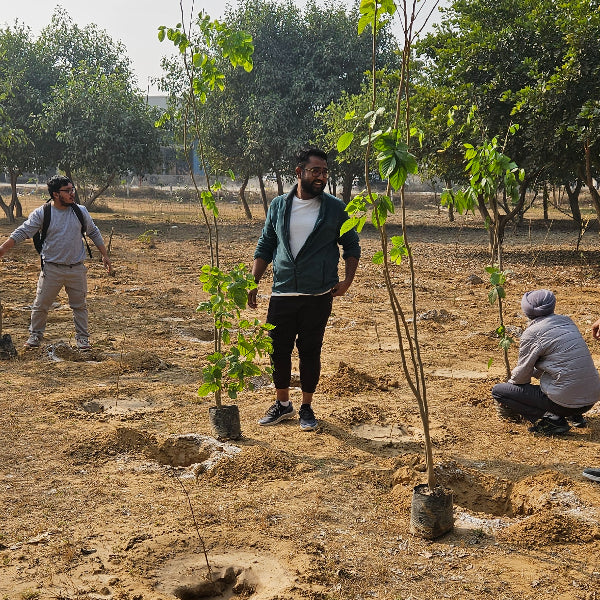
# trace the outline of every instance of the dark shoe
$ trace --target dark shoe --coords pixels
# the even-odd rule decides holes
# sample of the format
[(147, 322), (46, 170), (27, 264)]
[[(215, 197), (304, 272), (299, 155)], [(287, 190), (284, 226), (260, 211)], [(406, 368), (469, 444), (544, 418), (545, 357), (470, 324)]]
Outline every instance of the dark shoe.
[(589, 479), (593, 481), (600, 482), (600, 469), (587, 468), (583, 470), (583, 475)]
[(584, 428), (588, 426), (587, 420), (585, 419), (584, 415), (573, 415), (566, 417), (567, 422), (572, 426), (578, 428)]
[(498, 417), (503, 420), (515, 423), (518, 423), (522, 421), (522, 416), (508, 407), (497, 401), (494, 401)]
[(277, 400), (267, 411), (264, 417), (259, 420), (258, 423), (263, 426), (274, 425), (283, 420), (291, 418), (295, 416), (296, 412), (291, 402), (290, 402), (288, 406), (284, 406)]
[(318, 424), (311, 406), (310, 404), (302, 404), (299, 410), (299, 414), (300, 426), (303, 431), (310, 431), (316, 429)]
[(552, 419), (548, 417), (543, 417), (533, 426), (529, 428), (529, 432), (538, 433), (547, 436), (559, 435), (566, 433), (571, 429), (564, 416), (557, 420)]

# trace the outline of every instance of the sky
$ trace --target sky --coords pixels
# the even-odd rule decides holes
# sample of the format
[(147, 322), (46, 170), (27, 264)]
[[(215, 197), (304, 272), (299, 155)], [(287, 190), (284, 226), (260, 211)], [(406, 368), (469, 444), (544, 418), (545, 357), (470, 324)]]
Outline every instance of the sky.
[[(160, 25), (175, 26), (181, 19), (180, 0), (6, 0), (2, 0), (0, 11), (0, 26), (13, 25), (16, 19), (30, 28), (36, 37), (49, 22), (56, 7), (61, 6), (70, 16), (74, 23), (81, 27), (93, 22), (108, 33), (113, 40), (119, 40), (124, 44), (139, 86), (143, 91), (152, 94), (159, 93), (155, 85), (151, 83), (152, 78), (161, 76), (160, 62), (162, 57), (171, 52), (170, 43), (158, 41), (157, 30)], [(194, 14), (204, 9), (213, 19), (222, 17), (228, 0), (193, 0)], [(184, 0), (184, 11), (188, 16), (192, 5), (192, 0)], [(305, 0), (296, 0), (296, 4), (303, 5)], [(231, 4), (236, 7), (237, 2), (233, 0)], [(350, 5), (352, 0), (343, 0)]]

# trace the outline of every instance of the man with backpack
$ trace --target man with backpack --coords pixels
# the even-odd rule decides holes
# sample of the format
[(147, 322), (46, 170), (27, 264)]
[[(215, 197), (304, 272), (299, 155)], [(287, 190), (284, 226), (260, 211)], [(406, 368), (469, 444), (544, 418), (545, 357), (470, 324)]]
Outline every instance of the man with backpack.
[(39, 347), (44, 335), (49, 308), (56, 298), (60, 290), (64, 286), (73, 315), (77, 348), (81, 350), (91, 350), (88, 331), (87, 286), (87, 269), (84, 264), (85, 250), (83, 239), (85, 234), (89, 236), (102, 255), (103, 264), (110, 273), (111, 263), (102, 236), (86, 208), (75, 203), (75, 189), (69, 177), (57, 175), (50, 178), (47, 182), (50, 198), (47, 203), (34, 210), (23, 224), (11, 233), (10, 237), (0, 246), (0, 258), (17, 244), (29, 238), (33, 238), (41, 257), (42, 267), (38, 282), (36, 297), (32, 308), (30, 334), (25, 344), (26, 348)]

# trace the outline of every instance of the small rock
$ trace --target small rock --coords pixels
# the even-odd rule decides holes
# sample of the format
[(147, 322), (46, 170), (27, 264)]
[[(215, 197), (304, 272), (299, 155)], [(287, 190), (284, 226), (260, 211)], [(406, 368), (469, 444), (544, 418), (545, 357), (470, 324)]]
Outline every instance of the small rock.
[(484, 281), (478, 276), (474, 274), (472, 274), (467, 278), (466, 282), (471, 285), (480, 285), (484, 283)]

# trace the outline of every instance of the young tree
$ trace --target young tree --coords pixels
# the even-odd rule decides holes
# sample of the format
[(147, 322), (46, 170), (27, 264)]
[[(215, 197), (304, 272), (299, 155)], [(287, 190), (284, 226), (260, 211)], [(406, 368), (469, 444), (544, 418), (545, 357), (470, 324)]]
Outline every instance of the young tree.
[[(250, 34), (218, 21), (201, 12), (189, 25), (183, 21), (173, 28), (159, 27), (159, 41), (170, 40), (179, 51), (180, 69), (170, 69), (164, 85), (179, 81), (184, 87), (171, 89), (171, 105), (158, 124), (175, 121), (189, 166), (189, 171), (201, 209), (209, 240), (210, 263), (202, 266), (200, 280), (209, 299), (197, 308), (213, 316), (213, 350), (202, 373), (203, 383), (198, 393), (203, 396), (214, 394), (215, 406), (208, 410), (213, 424), (220, 436), (236, 438), (241, 435), (239, 427), (239, 412), (236, 406), (222, 406), (222, 394), (225, 390), (230, 398), (235, 399), (239, 391), (250, 385), (247, 378), (261, 373), (261, 369), (255, 364), (255, 358), (271, 350), (268, 332), (272, 326), (260, 324), (257, 319), (249, 320), (241, 318), (241, 311), (247, 305), (247, 291), (256, 287), (253, 277), (244, 264), (236, 265), (227, 272), (221, 270), (220, 260), (218, 208), (214, 192), (221, 187), (214, 179), (207, 159), (206, 148), (209, 142), (202, 126), (205, 106), (209, 97), (225, 89), (226, 77), (219, 66), (225, 58), (234, 67), (249, 71), (253, 68), (252, 57), (254, 48)], [(206, 186), (202, 187), (195, 174), (191, 160), (192, 149), (198, 153), (203, 169)], [(221, 424), (224, 431), (219, 431)]]
[[(373, 261), (382, 266), (382, 273), (393, 314), (404, 376), (417, 402), (424, 433), (428, 488), (433, 495), (440, 491), (437, 485), (433, 462), (433, 448), (430, 436), (426, 378), (420, 348), (417, 323), (416, 286), (416, 276), (412, 250), (408, 240), (405, 204), (405, 183), (409, 173), (415, 174), (418, 170), (417, 162), (410, 149), (418, 139), (417, 132), (411, 127), (411, 87), (410, 83), (412, 59), (411, 47), (418, 32), (414, 29), (416, 17), (416, 1), (402, 3), (403, 27), (402, 63), (399, 80), (396, 109), (392, 123), (385, 130), (381, 118), (384, 113), (378, 105), (377, 80), (373, 75), (372, 100), (370, 110), (366, 116), (369, 126), (367, 135), (362, 142), (365, 147), (365, 170), (366, 190), (351, 201), (346, 209), (351, 218), (342, 228), (342, 233), (353, 226), (360, 230), (364, 225), (371, 207), (371, 221), (378, 231), (381, 249), (375, 254)], [(375, 38), (383, 21), (396, 13), (396, 5), (388, 0), (362, 0), (360, 8), (359, 32), (370, 26)], [(407, 261), (410, 274), (412, 325), (408, 320), (403, 306), (396, 293), (392, 275), (393, 268), (402, 263), (403, 259)], [(400, 191), (400, 207), (402, 219), (402, 235), (389, 237), (386, 225), (387, 218), (395, 210), (391, 198), (391, 189)], [(369, 176), (370, 156), (375, 152), (381, 178), (388, 183), (387, 193), (379, 195), (373, 191)], [(349, 145), (353, 137), (350, 132), (341, 145)], [(447, 532), (449, 523), (445, 523), (442, 532)]]

